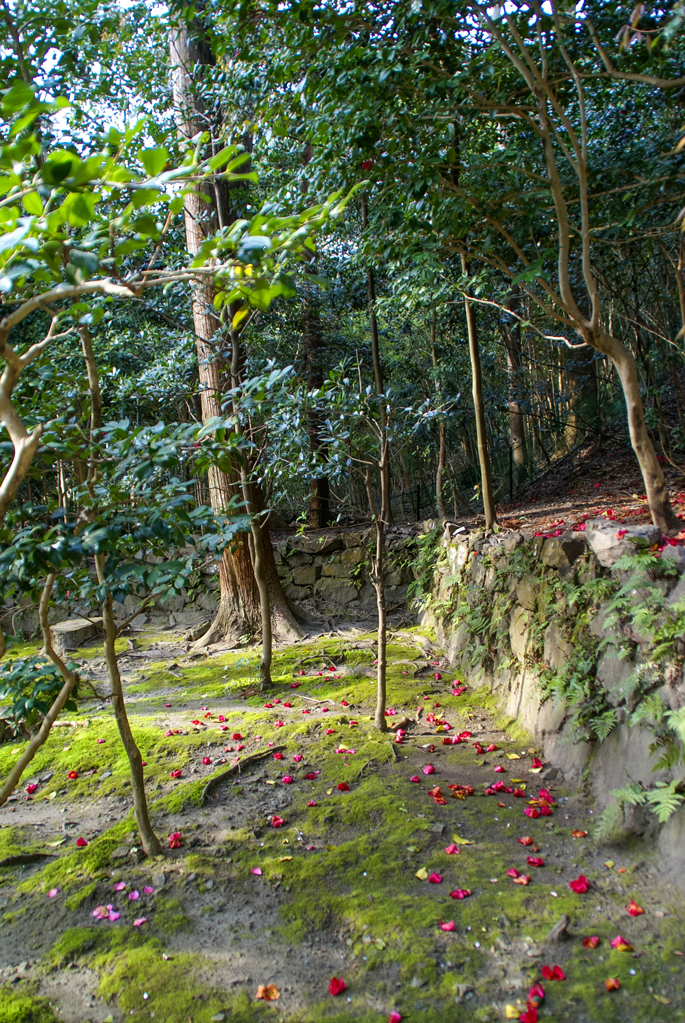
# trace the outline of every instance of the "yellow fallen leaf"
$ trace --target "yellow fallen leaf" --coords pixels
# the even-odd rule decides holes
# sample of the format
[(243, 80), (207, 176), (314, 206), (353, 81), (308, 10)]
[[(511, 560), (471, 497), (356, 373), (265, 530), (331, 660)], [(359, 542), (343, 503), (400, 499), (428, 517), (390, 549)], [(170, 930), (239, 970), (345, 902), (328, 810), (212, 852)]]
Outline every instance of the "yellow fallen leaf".
[(373, 938), (373, 943), (381, 950), (385, 948), (385, 943), (383, 939), (378, 938), (374, 939)]
[(670, 1000), (662, 996), (655, 994), (653, 994), (654, 999), (661, 1004), (667, 1005), (671, 1004)]
[(422, 867), (416, 872), (415, 877), (420, 880), (426, 880), (428, 877), (428, 873), (426, 867)]
[(512, 778), (509, 780), (513, 783), (517, 783), (516, 784), (525, 782), (524, 781), (524, 779)]
[(508, 759), (513, 760), (519, 760), (521, 759), (520, 755), (511, 753), (507, 753), (506, 755)]
[(453, 834), (453, 841), (458, 844), (463, 845), (470, 845), (474, 844), (474, 842), (461, 837), (456, 834)]
[(286, 855), (288, 856), (283, 856), (279, 858), (278, 862), (284, 862), (292, 860), (294, 858), (290, 855)]
[(279, 999), (280, 993), (277, 987), (273, 984), (268, 984), (266, 985), (259, 985), (256, 994), (256, 999), (262, 999), (266, 1001), (271, 1001)]
[(60, 846), (66, 841), (66, 837), (56, 841), (46, 843), (47, 846), (55, 848)]
[(330, 795), (333, 791), (333, 789), (331, 788), (327, 790), (326, 789), (326, 794)]
[(606, 862), (605, 860), (603, 865), (609, 869), (613, 868), (615, 864), (613, 860), (607, 860)]
[(543, 770), (542, 766), (541, 768), (533, 768), (529, 769), (529, 773), (538, 774)]
[(527, 783), (521, 779), (510, 779), (513, 784), (517, 784), (521, 790), (525, 792), (527, 787)]
[(274, 780), (267, 779), (266, 782), (266, 784), (274, 786), (276, 785), (276, 781)]
[(510, 1003), (505, 1006), (505, 1014), (507, 1019), (518, 1019), (520, 1015), (520, 1010)]
[(327, 849), (328, 851), (332, 851), (336, 849), (337, 847), (338, 846), (328, 843), (327, 844)]

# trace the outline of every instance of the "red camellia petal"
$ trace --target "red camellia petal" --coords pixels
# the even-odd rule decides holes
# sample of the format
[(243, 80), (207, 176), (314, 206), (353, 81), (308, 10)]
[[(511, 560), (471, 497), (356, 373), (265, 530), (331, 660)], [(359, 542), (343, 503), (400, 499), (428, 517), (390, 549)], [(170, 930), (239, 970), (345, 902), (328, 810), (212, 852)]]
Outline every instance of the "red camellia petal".
[(349, 786), (346, 782), (342, 782), (337, 785), (337, 789), (340, 791), (350, 791)]
[(89, 842), (82, 837), (79, 837), (76, 841), (76, 845), (78, 848), (82, 848), (88, 846)]
[(445, 852), (450, 855), (460, 854), (460, 848), (456, 844), (452, 843), (447, 847), (445, 847)]
[(529, 836), (518, 837), (517, 842), (524, 846), (529, 846), (533, 844), (533, 839)]
[(539, 1017), (537, 1008), (532, 1004), (528, 1009), (519, 1016), (520, 1023), (538, 1023)]
[(540, 810), (534, 807), (527, 807), (524, 811), (525, 815), (530, 818), (535, 819), (540, 816)]
[(499, 747), (496, 744), (492, 743), (486, 747), (486, 752), (492, 752), (497, 751)]
[(628, 913), (633, 917), (635, 917), (644, 914), (644, 909), (637, 904), (632, 898), (629, 904), (626, 908)]
[(203, 765), (207, 765), (211, 764), (211, 758), (205, 756), (202, 761)]
[(74, 770), (75, 771), (70, 771), (68, 774), (69, 779), (70, 779), (74, 780), (78, 778), (78, 772)]
[(182, 772), (179, 768), (170, 772), (170, 776), (172, 779), (176, 779), (182, 777)]
[(236, 741), (239, 741), (243, 739), (243, 738), (241, 734), (242, 733), (236, 732), (232, 734), (232, 739)]
[(620, 990), (620, 981), (616, 978), (608, 978), (604, 981), (607, 992), (608, 991)]
[(309, 773), (305, 774), (305, 779), (308, 780), (315, 780), (316, 778), (316, 774), (312, 773)]
[(396, 1011), (390, 1012), (388, 1023), (401, 1023), (402, 1017), (400, 1013)]
[(277, 752), (273, 754), (273, 758), (280, 761), (283, 760), (283, 755), (281, 752)]
[(408, 780), (411, 782), (416, 783), (420, 783), (420, 780), (419, 776), (415, 775)]
[(545, 966), (542, 967), (542, 973), (543, 979), (561, 981), (566, 979), (566, 976), (562, 969), (557, 964), (553, 967)]
[(436, 872), (432, 872), (428, 879), (429, 883), (436, 884), (442, 884), (442, 876)]
[(280, 828), (284, 823), (284, 819), (278, 816), (279, 815), (274, 815), (271, 821), (272, 827), (276, 828)]
[(442, 922), (441, 920), (440, 925), (441, 929), (446, 932), (453, 932), (456, 926), (454, 921)]
[(313, 807), (317, 806), (317, 805), (316, 801), (312, 800), (309, 800), (306, 805), (308, 806), (306, 807)]
[(332, 977), (329, 983), (329, 991), (331, 995), (336, 996), (347, 990), (347, 986), (342, 977), (338, 978)]
[(540, 769), (544, 766), (542, 762), (539, 758), (534, 758), (531, 765), (531, 768), (536, 769)]
[(517, 878), (519, 877), (519, 873), (515, 868), (511, 868), (506, 871), (506, 876), (508, 876), (513, 878)]
[(589, 889), (589, 881), (585, 875), (580, 875), (578, 878), (569, 882), (569, 886), (574, 893), (586, 893)]
[(545, 993), (544, 989), (540, 983), (536, 983), (530, 988), (528, 996), (528, 1005), (533, 1005), (538, 1007), (545, 998)]
[(36, 791), (38, 786), (34, 783), (31, 783), (26, 786), (25, 790), (28, 795), (32, 795)]
[(618, 934), (610, 943), (613, 948), (619, 951), (632, 951), (633, 947), (628, 941)]
[(180, 832), (172, 832), (169, 836), (169, 849), (177, 849), (181, 847), (182, 836)]
[(470, 890), (464, 889), (457, 889), (450, 893), (450, 898), (462, 900), (470, 896), (471, 894)]
[(494, 772), (497, 773), (505, 773), (505, 769), (504, 767), (500, 765), (496, 765), (494, 768)]
[(422, 770), (425, 775), (430, 775), (435, 773), (435, 767), (431, 764), (427, 764), (429, 765), (424, 766)]
[(528, 875), (524, 874), (514, 879), (514, 883), (520, 885), (527, 886), (530, 882), (532, 878)]
[(582, 943), (584, 947), (594, 949), (599, 945), (600, 941), (599, 936), (585, 936)]
[(528, 865), (535, 867), (544, 867), (544, 860), (539, 857), (528, 856), (527, 861)]
[(288, 785), (293, 783), (294, 779), (291, 775), (287, 775), (282, 778), (282, 783)]

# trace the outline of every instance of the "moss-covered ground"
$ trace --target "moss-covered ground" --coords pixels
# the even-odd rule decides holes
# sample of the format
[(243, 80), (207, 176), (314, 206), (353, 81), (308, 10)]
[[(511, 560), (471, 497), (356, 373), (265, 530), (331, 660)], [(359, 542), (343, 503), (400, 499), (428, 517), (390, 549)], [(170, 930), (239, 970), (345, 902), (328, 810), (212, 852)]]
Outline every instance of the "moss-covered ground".
[[(544, 966), (561, 965), (567, 980), (546, 982), (540, 1020), (668, 1023), (685, 1019), (685, 918), (682, 895), (661, 883), (651, 849), (642, 845), (602, 847), (592, 837), (592, 806), (558, 777), (545, 781), (531, 770), (536, 753), (529, 738), (500, 719), (494, 696), (474, 686), (453, 697), (452, 674), (415, 629), (393, 634), (389, 649), (389, 726), (410, 717), (402, 745), (372, 728), (374, 636), (352, 631), (345, 637), (323, 637), (277, 652), (272, 692), (257, 692), (258, 649), (192, 658), (166, 636), (136, 640), (135, 658), (123, 643), (121, 653), (132, 725), (144, 758), (153, 823), (166, 845), (169, 833), (181, 832), (181, 847), (156, 860), (140, 859), (123, 750), (107, 702), (88, 701), (52, 734), (24, 778), (38, 787), (0, 810), (0, 858), (49, 851), (51, 860), (1, 868), (0, 1023), (50, 1023), (54, 1019), (209, 1023), (214, 1017), (243, 1022), (385, 1021), (392, 1011), (422, 1023), (489, 1021), (518, 1017)], [(97, 997), (63, 1004), (51, 993), (55, 1014), (41, 994), (53, 980), (87, 968), (97, 974)], [(556, 801), (552, 815), (531, 819), (523, 813), (543, 785)], [(202, 805), (205, 782), (239, 761), (246, 768), (222, 781)], [(0, 746), (0, 777), (24, 747), (17, 743)], [(545, 936), (565, 913), (570, 919), (565, 939), (553, 945)], [(97, 676), (98, 649), (86, 647), (76, 655)], [(256, 1000), (257, 987), (272, 983), (280, 993), (275, 1001)], [(568, 883), (582, 874), (590, 878), (590, 891), (575, 895)], [(526, 795), (482, 793), (498, 780)], [(327, 991), (331, 976), (343, 977), (348, 988), (335, 998)], [(456, 799), (449, 785), (473, 785), (474, 795)], [(467, 729), (470, 740), (447, 746), (441, 740)], [(114, 919), (95, 919), (94, 909), (110, 904)], [(618, 934), (634, 947), (619, 952), (610, 943)], [(532, 879), (524, 886), (505, 873), (513, 868)], [(633, 898), (645, 912), (632, 918), (625, 908)], [(598, 936), (597, 948), (584, 947), (583, 937)], [(479, 755), (473, 742), (498, 748)], [(544, 866), (528, 866), (529, 854), (542, 858)], [(618, 990), (606, 991), (609, 977), (620, 982)], [(249, 755), (263, 750), (268, 757), (252, 762)], [(428, 794), (438, 785), (444, 804)]]

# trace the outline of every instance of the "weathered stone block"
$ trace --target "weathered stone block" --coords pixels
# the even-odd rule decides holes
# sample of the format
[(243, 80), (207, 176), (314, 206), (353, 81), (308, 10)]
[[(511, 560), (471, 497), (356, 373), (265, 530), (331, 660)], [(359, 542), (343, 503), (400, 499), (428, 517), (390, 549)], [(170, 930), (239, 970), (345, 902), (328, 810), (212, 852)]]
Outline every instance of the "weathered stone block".
[(284, 589), (285, 594), (296, 603), (305, 599), (309, 599), (313, 596), (313, 592), (312, 588), (297, 586), (289, 583)]
[[(74, 651), (97, 634), (98, 629), (95, 624), (86, 619), (76, 618), (51, 625), (50, 630), (55, 651), (61, 656), (65, 655), (67, 651)], [(95, 619), (99, 623), (102, 619)]]
[(298, 550), (293, 550), (288, 556), (284, 563), (286, 565), (291, 569), (297, 566), (308, 565), (314, 564), (312, 555)]
[(326, 577), (319, 580), (316, 584), (316, 592), (323, 599), (333, 604), (338, 604), (345, 605), (356, 601), (360, 598), (357, 590), (348, 580)]
[(544, 641), (543, 657), (550, 667), (556, 670), (563, 668), (570, 659), (573, 651), (572, 646), (564, 636), (562, 630), (556, 623), (552, 623), (545, 632)]
[(509, 634), (510, 646), (515, 657), (523, 664), (528, 646), (530, 634), (531, 613), (524, 608), (519, 607), (514, 609), (510, 619)]
[(310, 566), (301, 566), (294, 569), (292, 574), (293, 584), (300, 586), (311, 586), (319, 579), (320, 570), (316, 567), (312, 565)]
[(661, 542), (662, 536), (660, 528), (650, 524), (632, 527), (620, 526), (614, 523), (608, 523), (604, 520), (589, 520), (586, 525), (585, 538), (588, 545), (593, 551), (601, 565), (606, 568), (612, 568), (619, 558), (628, 555), (634, 554), (636, 550), (636, 543), (644, 544), (648, 546)]
[(527, 610), (532, 611), (536, 608), (539, 591), (539, 581), (534, 575), (525, 575), (518, 583), (516, 587), (516, 594), (518, 602)]
[(350, 565), (344, 565), (338, 562), (326, 562), (321, 567), (321, 575), (334, 578), (343, 578), (348, 579), (350, 575)]
[[(289, 539), (288, 544), (290, 550), (308, 554), (324, 555), (343, 549), (343, 542), (341, 538), (337, 536), (314, 535), (310, 536), (295, 536)], [(289, 559), (291, 560), (292, 554)]]
[(542, 548), (542, 561), (545, 566), (560, 569), (568, 569), (586, 552), (586, 544), (581, 539), (559, 537), (561, 538), (546, 538)]
[(343, 550), (340, 555), (340, 560), (342, 564), (351, 565), (359, 564), (366, 560), (367, 553), (362, 547), (354, 547)]

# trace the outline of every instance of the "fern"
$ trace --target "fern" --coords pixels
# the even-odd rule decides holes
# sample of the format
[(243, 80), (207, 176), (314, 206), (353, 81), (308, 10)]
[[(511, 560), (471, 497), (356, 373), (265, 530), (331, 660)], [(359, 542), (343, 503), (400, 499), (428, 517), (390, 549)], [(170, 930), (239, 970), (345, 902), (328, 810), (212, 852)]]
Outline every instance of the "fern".
[(661, 823), (665, 823), (670, 817), (685, 801), (685, 797), (677, 790), (682, 784), (681, 780), (674, 780), (667, 784), (663, 782), (657, 782), (655, 789), (646, 794), (646, 801)]
[(592, 719), (592, 728), (595, 734), (600, 741), (604, 741), (615, 727), (618, 721), (617, 711), (613, 708), (597, 716)]

